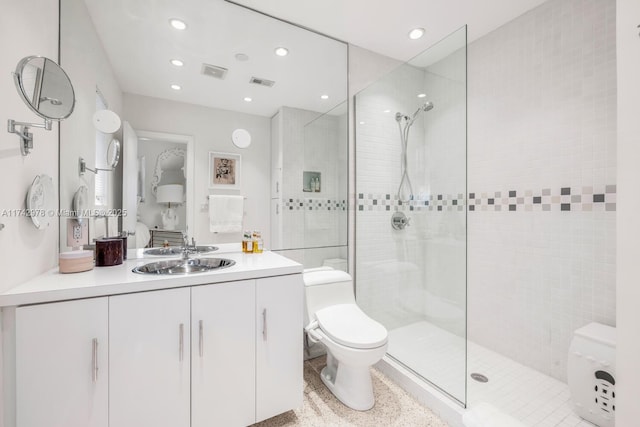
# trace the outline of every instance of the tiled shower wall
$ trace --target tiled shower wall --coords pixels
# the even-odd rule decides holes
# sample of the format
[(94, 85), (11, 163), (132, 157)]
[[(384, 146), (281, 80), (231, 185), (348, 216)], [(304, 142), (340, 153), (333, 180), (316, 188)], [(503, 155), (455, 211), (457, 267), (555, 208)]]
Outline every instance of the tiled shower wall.
[[(325, 259), (342, 258), (346, 259), (346, 225), (347, 221), (346, 208), (346, 155), (347, 149), (346, 114), (329, 114), (321, 115), (316, 112), (286, 107), (280, 109), (283, 150), (282, 193), (279, 209), (282, 214), (280, 235), (281, 247), (285, 249), (281, 253), (302, 263), (307, 267), (321, 266)], [(319, 192), (303, 192), (303, 171), (321, 172), (321, 188)]]
[[(429, 67), (423, 82), (415, 69), (405, 65), (356, 96), (356, 273), (358, 301), (367, 312), (391, 329), (425, 319), (458, 334), (461, 328), (441, 313), (464, 309), (464, 297), (456, 284), (465, 278), (464, 264), (455, 262), (464, 252), (463, 225), (465, 208), (468, 222), (467, 305), (468, 339), (565, 382), (567, 351), (574, 330), (592, 321), (615, 325), (616, 96), (615, 43), (615, 0), (552, 0), (468, 45), (468, 191), (458, 191), (465, 168), (463, 147), (445, 143), (457, 139), (455, 120), (464, 120), (464, 114), (442, 106), (446, 77), (455, 82), (455, 55)], [(411, 128), (409, 168), (417, 199), (410, 206), (398, 207), (394, 198), (400, 178), (400, 151), (398, 126), (392, 116), (398, 111), (412, 113), (418, 104), (415, 96), (422, 86), (435, 107)], [(413, 208), (413, 224), (402, 234), (391, 230), (389, 210)], [(454, 213), (438, 216), (438, 209)], [(464, 133), (462, 121), (456, 129)]]
[(468, 332), (470, 340), (566, 382), (567, 351), (574, 330), (592, 321), (615, 325), (616, 90), (615, 25), (615, 0), (551, 0), (469, 45), (468, 56), (468, 174), (469, 178), (468, 249)]

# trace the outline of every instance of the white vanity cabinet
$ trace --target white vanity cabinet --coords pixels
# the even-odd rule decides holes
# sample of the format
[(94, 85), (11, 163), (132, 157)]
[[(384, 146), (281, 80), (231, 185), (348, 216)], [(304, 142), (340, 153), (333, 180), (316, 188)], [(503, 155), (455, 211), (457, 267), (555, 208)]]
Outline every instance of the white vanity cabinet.
[[(15, 411), (6, 411), (10, 419), (5, 419), (5, 426), (30, 427), (55, 426), (76, 427), (108, 427), (108, 381), (109, 375), (108, 352), (108, 298), (102, 298), (19, 307), (4, 317), (5, 323), (15, 321), (15, 331), (11, 338), (15, 340), (15, 354), (9, 355), (5, 350), (5, 362), (7, 357), (15, 358), (15, 394), (5, 389), (5, 397), (15, 396)], [(12, 374), (5, 371), (5, 375)]]
[(302, 338), (303, 283), (301, 273), (128, 293), (92, 298), (3, 308), (5, 427), (138, 427), (142, 426), (175, 427), (246, 426), (301, 406), (303, 394), (303, 355)]
[(192, 427), (227, 426), (246, 426), (301, 406), (303, 395), (303, 348), (302, 323), (303, 287), (301, 275), (289, 275), (246, 281), (192, 287)]
[(256, 422), (258, 422), (302, 405), (303, 391), (303, 336), (302, 332), (303, 314), (303, 287), (301, 275), (295, 275), (258, 279), (256, 287), (256, 298), (257, 316), (256, 321), (257, 337), (256, 360)]
[(246, 426), (255, 422), (255, 285), (255, 280), (248, 280), (193, 287), (191, 292), (192, 346), (192, 427), (229, 426)]
[(120, 295), (109, 297), (109, 361), (110, 367), (109, 390), (109, 417), (111, 426), (124, 427), (152, 426), (157, 427), (190, 427), (190, 288), (182, 288)]

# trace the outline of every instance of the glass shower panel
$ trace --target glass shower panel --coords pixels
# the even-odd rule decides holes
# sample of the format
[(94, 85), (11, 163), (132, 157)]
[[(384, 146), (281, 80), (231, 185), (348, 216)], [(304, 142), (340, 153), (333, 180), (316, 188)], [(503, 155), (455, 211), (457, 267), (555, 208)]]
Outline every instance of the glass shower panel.
[(356, 292), (358, 303), (369, 315), (383, 324), (389, 331), (388, 356), (464, 404), (466, 399), (466, 122), (466, 27), (463, 27), (409, 62), (402, 65), (355, 96), (356, 149)]

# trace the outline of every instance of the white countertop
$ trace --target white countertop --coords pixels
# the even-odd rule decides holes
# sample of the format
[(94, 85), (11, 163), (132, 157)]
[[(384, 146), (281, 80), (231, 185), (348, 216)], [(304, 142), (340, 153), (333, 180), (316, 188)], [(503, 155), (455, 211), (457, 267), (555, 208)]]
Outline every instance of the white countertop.
[(136, 266), (159, 260), (175, 259), (179, 257), (149, 257), (125, 260), (121, 265), (109, 267), (96, 267), (92, 270), (80, 273), (60, 274), (57, 267), (18, 286), (0, 294), (0, 307), (67, 300), (188, 286), (302, 273), (303, 265), (270, 251), (266, 251), (261, 254), (245, 254), (241, 252), (226, 252), (224, 247), (219, 250), (202, 256), (201, 258), (216, 257), (234, 260), (236, 264), (230, 267), (209, 272), (186, 275), (150, 275), (133, 273), (132, 269)]

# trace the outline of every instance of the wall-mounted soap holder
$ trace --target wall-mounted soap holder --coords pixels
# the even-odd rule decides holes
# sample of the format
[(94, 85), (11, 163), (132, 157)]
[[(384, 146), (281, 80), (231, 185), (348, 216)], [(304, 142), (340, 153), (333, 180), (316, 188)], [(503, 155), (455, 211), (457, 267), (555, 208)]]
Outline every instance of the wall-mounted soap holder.
[(319, 172), (307, 171), (303, 171), (303, 192), (321, 192), (321, 173)]

